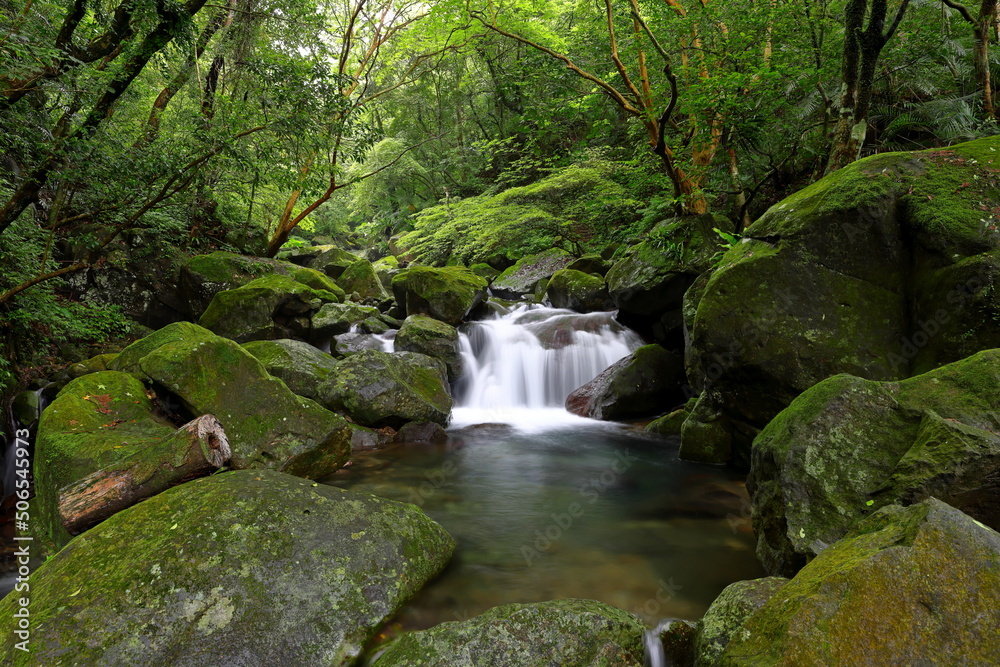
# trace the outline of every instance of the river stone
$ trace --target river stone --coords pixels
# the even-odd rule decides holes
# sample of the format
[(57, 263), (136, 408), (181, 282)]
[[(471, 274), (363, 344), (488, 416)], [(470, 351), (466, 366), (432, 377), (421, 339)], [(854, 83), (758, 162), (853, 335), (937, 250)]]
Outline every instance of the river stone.
[(296, 395), (280, 380), (269, 375), (261, 363), (236, 343), (196, 327), (187, 331), (184, 337), (164, 344), (150, 351), (138, 361), (137, 365), (144, 378), (165, 388), (177, 396), (192, 415), (213, 414), (219, 419), (228, 436), (232, 453), (231, 464), (233, 468), (274, 468), (296, 475), (318, 478), (332, 473), (346, 461), (350, 451), (350, 429), (346, 420), (306, 398)]
[(28, 391), (22, 391), (15, 395), (11, 403), (11, 413), (15, 420), (23, 427), (27, 427), (35, 423), (39, 417), (39, 410), (41, 406), (41, 401), (40, 392), (33, 390)]
[(647, 424), (644, 429), (647, 432), (666, 437), (676, 436), (680, 436), (683, 423), (690, 413), (684, 408), (680, 408), (669, 413)]
[(554, 248), (542, 253), (525, 257), (519, 260), (512, 266), (506, 269), (497, 277), (493, 281), (490, 287), (490, 291), (494, 296), (504, 299), (520, 300), (526, 296), (535, 294), (540, 281), (550, 278), (557, 271), (564, 268), (575, 259), (564, 250)]
[(374, 350), (364, 350), (339, 361), (331, 377), (319, 387), (321, 403), (334, 410), (345, 411), (355, 421), (366, 426), (378, 427), (387, 426), (398, 428), (410, 421), (426, 421), (447, 425), (452, 404), (443, 363), (430, 357), (414, 353), (391, 354)]
[(456, 326), (466, 318), (472, 309), (484, 300), (486, 295), (486, 280), (473, 273), (463, 266), (452, 266), (443, 268), (413, 267), (399, 273), (393, 279), (392, 285), (397, 303), (404, 306), (408, 315), (423, 314)]
[(305, 342), (288, 339), (282, 339), (273, 341), (252, 341), (241, 346), (262, 363), (268, 373), (282, 380), (294, 393), (314, 400), (318, 399), (317, 386), (329, 377), (335, 368), (336, 362), (330, 355)]
[(378, 309), (370, 306), (365, 306), (349, 302), (347, 303), (333, 303), (325, 304), (312, 318), (312, 338), (314, 342), (319, 343), (324, 342), (335, 336), (350, 332), (352, 326), (372, 317), (377, 317), (379, 313)]
[(886, 506), (854, 527), (845, 537), (822, 552), (748, 618), (731, 639), (719, 664), (724, 665), (852, 665), (995, 664), (1000, 649), (1000, 534), (935, 498), (909, 507)]
[(383, 286), (371, 262), (365, 259), (358, 259), (344, 270), (338, 280), (342, 288), (349, 294), (357, 294), (362, 301), (368, 301), (378, 303), (391, 297)]
[[(0, 645), (0, 663), (7, 665), (128, 665), (132, 666), (279, 665), (353, 665), (362, 647), (398, 609), (445, 566), (455, 546), (449, 535), (415, 506), (312, 483), (273, 471), (238, 471), (199, 479), (173, 488), (117, 514), (79, 537), (31, 574), (31, 653), (15, 650), (13, 640)], [(0, 603), (2, 632), (12, 638), (18, 598), (9, 595)]]
[[(877, 155), (853, 163), (778, 203), (746, 230), (744, 238), (723, 256), (705, 287), (691, 326), (687, 374), (697, 392), (712, 388), (729, 420), (761, 429), (802, 391), (839, 372), (879, 381), (900, 380), (1000, 344), (1000, 331), (992, 324), (1000, 315), (1000, 292), (991, 286), (999, 274), (1000, 238), (990, 213), (1000, 205), (1000, 137), (991, 137), (942, 149)], [(752, 437), (733, 439), (734, 455), (746, 457)]]
[(759, 579), (736, 582), (727, 586), (711, 605), (696, 625), (694, 644), (695, 662), (695, 667), (713, 667), (717, 665), (726, 647), (748, 618), (780, 590), (790, 580), (780, 577), (767, 577)]
[(858, 519), (887, 504), (910, 504), (934, 495), (996, 529), (1000, 524), (1000, 350), (990, 350), (902, 382), (877, 382), (846, 375), (837, 375), (805, 391), (754, 440), (752, 468), (747, 484), (753, 499), (753, 524), (758, 537), (758, 556), (769, 573), (792, 575), (820, 549), (842, 537)]
[(612, 365), (590, 382), (573, 391), (566, 400), (566, 409), (575, 414), (596, 419), (612, 420), (658, 413), (682, 400), (681, 385), (684, 379), (683, 362), (679, 356), (655, 344), (641, 347), (631, 354)]
[(358, 260), (358, 256), (340, 248), (333, 247), (326, 250), (308, 264), (308, 267), (319, 271), (336, 280), (342, 275), (347, 268)]
[(241, 287), (217, 293), (208, 308), (199, 320), (199, 325), (225, 337), (241, 343), (253, 340), (271, 340), (285, 338), (306, 338), (310, 336), (311, 318), (325, 303), (337, 303), (342, 300), (341, 296), (325, 290), (317, 290), (298, 282), (287, 276), (273, 274), (256, 279)]
[(497, 607), (467, 621), (444, 623), (427, 630), (405, 634), (374, 662), (373, 667), (508, 667), (513, 665), (564, 667), (642, 667), (644, 625), (637, 618), (622, 610), (594, 600), (564, 599), (530, 604), (513, 604)]
[(448, 324), (423, 315), (411, 315), (404, 322), (395, 337), (394, 342), (396, 351), (409, 351), (427, 355), (439, 359), (446, 364), (449, 381), (456, 381), (461, 374), (462, 360), (459, 343), (459, 335), (456, 328)]
[(601, 277), (570, 269), (563, 269), (554, 273), (547, 284), (545, 294), (554, 307), (561, 308), (566, 308), (579, 312), (606, 311), (615, 309), (610, 299), (604, 281)]
[(41, 415), (36, 442), (33, 466), (36, 495), (32, 503), (32, 530), (46, 552), (57, 550), (70, 541), (70, 536), (62, 527), (58, 513), (58, 491), (63, 487), (133, 454), (173, 433), (175, 426), (158, 415), (144, 385), (129, 374), (112, 371), (101, 371), (77, 378), (68, 383)]
[(345, 333), (333, 337), (331, 341), (331, 353), (334, 357), (343, 358), (367, 350), (385, 351), (383, 341), (375, 336), (370, 334), (360, 333)]

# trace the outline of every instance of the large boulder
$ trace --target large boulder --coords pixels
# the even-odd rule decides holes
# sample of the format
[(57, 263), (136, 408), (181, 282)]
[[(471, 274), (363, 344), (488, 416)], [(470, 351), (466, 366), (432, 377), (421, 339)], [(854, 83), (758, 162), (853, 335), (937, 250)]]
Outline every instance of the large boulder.
[(308, 338), (311, 334), (311, 318), (325, 303), (337, 303), (343, 300), (341, 296), (330, 291), (313, 289), (286, 276), (271, 274), (254, 280), (241, 287), (219, 292), (213, 298), (209, 306), (199, 320), (199, 325), (225, 337), (241, 343), (253, 340), (271, 340), (283, 338)]
[(569, 265), (574, 259), (570, 254), (563, 250), (556, 248), (537, 254), (521, 258), (514, 265), (507, 268), (497, 277), (493, 281), (490, 286), (491, 293), (499, 298), (517, 300), (536, 293), (539, 283), (550, 278), (553, 274)]
[(345, 250), (334, 247), (329, 247), (313, 260), (309, 262), (308, 267), (317, 270), (334, 279), (339, 278), (347, 268), (358, 260), (358, 256)]
[(428, 630), (405, 634), (374, 662), (373, 667), (505, 667), (515, 665), (571, 665), (575, 667), (641, 667), (643, 663), (643, 635), (645, 628), (641, 621), (623, 610), (592, 600), (566, 599), (530, 604), (512, 604), (494, 608), (467, 621), (444, 623)]
[(32, 529), (45, 551), (54, 551), (65, 545), (71, 538), (60, 522), (58, 510), (58, 493), (61, 488), (139, 451), (169, 436), (174, 430), (174, 424), (159, 416), (142, 383), (128, 374), (114, 371), (103, 371), (83, 376), (68, 383), (41, 415), (37, 436), (33, 470), (36, 495), (32, 503)]
[(456, 381), (462, 372), (462, 360), (457, 329), (451, 325), (423, 315), (411, 315), (404, 322), (394, 339), (395, 350), (415, 352), (436, 358), (445, 363), (450, 381)]
[(338, 281), (347, 294), (357, 294), (361, 300), (378, 303), (384, 301), (390, 297), (378, 276), (371, 262), (365, 259), (358, 259), (344, 270)]
[[(313, 401), (295, 394), (280, 380), (270, 375), (259, 361), (236, 343), (190, 324), (178, 324), (152, 335), (153, 341), (142, 340), (125, 349), (116, 361), (142, 378), (176, 396), (190, 416), (214, 414), (226, 430), (232, 452), (231, 466), (235, 468), (275, 468), (295, 475), (318, 478), (331, 474), (346, 462), (350, 449), (351, 430), (344, 418), (325, 409)], [(134, 364), (129, 361), (141, 355)]]
[[(239, 471), (207, 477), (178, 486), (119, 513), (80, 536), (30, 575), (30, 653), (16, 649), (14, 639), (0, 645), (0, 663), (7, 665), (115, 665), (176, 666), (233, 665), (352, 665), (366, 641), (448, 562), (455, 544), (445, 531), (414, 506), (316, 484), (272, 471)], [(0, 625), (6, 637), (15, 638), (20, 595), (8, 595), (0, 604)]]
[(657, 344), (644, 346), (612, 365), (593, 380), (572, 392), (566, 400), (566, 409), (575, 414), (596, 419), (612, 420), (660, 413), (684, 400), (681, 387), (684, 380), (683, 362), (680, 356), (666, 350)]
[(889, 506), (881, 509), (820, 554), (747, 619), (731, 639), (718, 665), (842, 665), (995, 664), (1000, 646), (1000, 535), (935, 498), (910, 507)]
[(305, 342), (288, 339), (281, 339), (273, 341), (254, 341), (243, 344), (243, 348), (260, 361), (269, 374), (284, 381), (290, 390), (297, 394), (314, 400), (318, 399), (317, 386), (331, 376), (337, 362), (328, 354)]
[(571, 269), (563, 269), (554, 273), (546, 286), (546, 295), (552, 305), (558, 308), (566, 308), (580, 312), (605, 311), (614, 309), (614, 305), (610, 299), (603, 278), (594, 275)]
[(851, 164), (775, 205), (745, 231), (744, 238), (726, 253), (700, 293), (690, 333), (688, 376), (697, 391), (710, 390), (720, 412), (744, 434), (733, 439), (734, 454), (747, 449), (754, 434), (804, 390), (829, 376), (842, 372), (874, 380), (899, 380), (1000, 344), (1000, 330), (991, 323), (1000, 315), (1000, 292), (991, 288), (1000, 267), (1000, 241), (993, 212), (1000, 204), (998, 136), (940, 150), (877, 155)]
[(995, 528), (1000, 528), (1000, 350), (990, 350), (902, 382), (877, 382), (841, 374), (822, 382), (800, 395), (762, 431), (753, 444), (751, 473), (747, 483), (753, 499), (753, 524), (758, 536), (758, 555), (768, 572), (791, 575), (827, 545), (842, 537), (858, 519), (886, 504), (912, 504), (933, 495)]
[(643, 241), (629, 249), (606, 273), (607, 287), (620, 321), (670, 348), (680, 348), (682, 335), (681, 309), (683, 296), (698, 275), (710, 269), (714, 258), (722, 247), (723, 239), (714, 229), (733, 234), (734, 224), (723, 216), (707, 214), (665, 220), (650, 230)]
[(767, 577), (759, 579), (735, 582), (726, 587), (715, 600), (696, 625), (694, 643), (695, 667), (713, 667), (717, 665), (726, 647), (748, 618), (774, 596), (789, 580), (781, 577)]
[(351, 302), (345, 303), (327, 303), (312, 316), (312, 341), (317, 344), (322, 344), (329, 341), (332, 337), (350, 332), (353, 326), (373, 317), (377, 317), (379, 313), (378, 309), (374, 307), (361, 305)]
[(485, 299), (487, 281), (464, 267), (455, 266), (442, 268), (413, 267), (401, 272), (393, 277), (392, 285), (397, 303), (405, 307), (407, 315), (424, 314), (457, 327), (467, 317), (471, 310)]
[(366, 426), (398, 428), (409, 421), (425, 421), (448, 425), (452, 403), (443, 363), (425, 355), (413, 353), (391, 354), (374, 350), (365, 350), (349, 356), (338, 362), (333, 375), (319, 387), (321, 402), (332, 409), (345, 411), (357, 422)]

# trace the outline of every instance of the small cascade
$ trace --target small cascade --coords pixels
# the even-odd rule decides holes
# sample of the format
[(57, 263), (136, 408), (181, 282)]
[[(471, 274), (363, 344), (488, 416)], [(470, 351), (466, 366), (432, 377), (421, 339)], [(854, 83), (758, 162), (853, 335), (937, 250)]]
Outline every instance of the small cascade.
[(644, 634), (645, 662), (646, 667), (670, 667), (671, 661), (666, 657), (663, 645), (662, 634), (667, 631), (677, 619), (663, 619), (655, 628), (646, 630)]
[(567, 396), (574, 390), (591, 380), (613, 363), (626, 356), (643, 344), (639, 336), (614, 320), (614, 312), (580, 314), (569, 310), (530, 306), (519, 306), (508, 313), (498, 312), (494, 318), (467, 325), (460, 338), (464, 367), (463, 375), (454, 388), (456, 407), (491, 411), (548, 408), (563, 408)]

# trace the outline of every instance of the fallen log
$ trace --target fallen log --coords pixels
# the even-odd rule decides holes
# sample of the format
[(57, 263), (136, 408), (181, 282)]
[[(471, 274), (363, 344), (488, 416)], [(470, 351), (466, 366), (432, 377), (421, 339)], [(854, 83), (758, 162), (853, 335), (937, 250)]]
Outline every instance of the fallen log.
[(124, 459), (91, 474), (60, 489), (58, 507), (62, 524), (70, 534), (76, 535), (108, 518), (114, 514), (158, 493), (189, 480), (207, 475), (221, 467), (229, 460), (231, 453), (227, 437), (219, 421), (212, 415), (203, 415), (181, 427), (170, 436)]

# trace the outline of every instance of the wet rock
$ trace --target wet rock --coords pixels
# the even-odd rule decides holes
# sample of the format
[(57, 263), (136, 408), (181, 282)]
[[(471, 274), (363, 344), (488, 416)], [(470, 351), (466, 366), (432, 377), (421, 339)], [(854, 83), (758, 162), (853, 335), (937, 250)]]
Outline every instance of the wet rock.
[(475, 307), (486, 298), (486, 281), (464, 267), (455, 266), (445, 268), (413, 267), (399, 273), (393, 279), (393, 289), (397, 303), (405, 305), (407, 315), (424, 314), (455, 326), (461, 323)]
[(364, 306), (349, 302), (347, 303), (333, 303), (325, 304), (312, 318), (312, 338), (314, 342), (319, 343), (324, 342), (334, 336), (347, 333), (351, 331), (352, 326), (372, 317), (377, 317), (379, 313), (378, 309), (370, 306)]
[(497, 607), (467, 621), (444, 623), (428, 630), (405, 634), (376, 660), (375, 667), (506, 667), (512, 665), (572, 665), (576, 667), (640, 667), (643, 663), (643, 625), (638, 619), (624, 611), (600, 602), (589, 600), (568, 599), (530, 604), (514, 604)]
[(698, 622), (695, 629), (694, 651), (695, 655), (694, 666), (699, 667), (713, 667), (718, 664), (723, 653), (734, 635), (739, 632), (746, 620), (776, 594), (790, 580), (780, 577), (768, 577), (759, 579), (735, 582), (726, 587)]
[(305, 342), (288, 339), (281, 339), (273, 341), (254, 341), (243, 344), (243, 348), (261, 362), (268, 373), (284, 381), (290, 390), (297, 394), (314, 400), (318, 399), (317, 386), (330, 376), (336, 364), (336, 359)]
[(39, 418), (41, 403), (41, 398), (38, 391), (33, 390), (31, 391), (22, 391), (15, 395), (11, 405), (11, 411), (14, 418), (21, 426), (26, 427), (35, 423)]
[(439, 424), (431, 422), (410, 422), (401, 427), (395, 436), (395, 441), (407, 444), (442, 444), (448, 442), (448, 436), (446, 432)]
[(611, 269), (612, 263), (598, 254), (586, 254), (570, 263), (566, 268), (570, 270), (579, 271), (588, 274), (595, 274), (603, 276)]
[(448, 324), (423, 315), (412, 315), (405, 320), (395, 337), (395, 350), (400, 351), (409, 351), (427, 355), (441, 360), (447, 367), (449, 381), (455, 381), (462, 373), (462, 361), (459, 345), (459, 335), (456, 328)]
[(358, 259), (344, 270), (338, 279), (340, 285), (349, 294), (354, 293), (358, 295), (362, 301), (378, 303), (391, 297), (383, 286), (371, 262), (365, 259)]
[(566, 409), (575, 414), (596, 419), (610, 420), (662, 412), (664, 407), (676, 404), (681, 396), (681, 384), (684, 378), (683, 363), (679, 356), (656, 345), (646, 345), (609, 367), (592, 381), (572, 392), (566, 400)]
[(308, 264), (309, 268), (315, 269), (336, 280), (343, 274), (345, 270), (359, 259), (358, 256), (340, 248), (333, 247), (327, 249)]
[(338, 358), (343, 358), (367, 350), (384, 351), (383, 341), (374, 335), (362, 333), (348, 333), (335, 336), (331, 342), (331, 354)]
[[(443, 529), (414, 506), (312, 483), (273, 471), (241, 471), (207, 477), (178, 486), (119, 513), (76, 539), (31, 574), (31, 653), (20, 652), (11, 640), (0, 646), (0, 662), (9, 665), (109, 665), (190, 666), (252, 664), (348, 666), (354, 663), (362, 647), (399, 608), (446, 565), (455, 544)], [(10, 595), (1, 602), (3, 634), (13, 637), (18, 599)]]
[(603, 279), (597, 276), (570, 269), (562, 269), (553, 274), (546, 287), (545, 295), (556, 308), (566, 308), (579, 312), (605, 311), (613, 310), (614, 306), (609, 297)]
[(555, 272), (566, 267), (574, 258), (566, 252), (560, 249), (552, 249), (539, 254), (526, 257), (519, 260), (512, 266), (504, 270), (491, 284), (490, 291), (494, 296), (504, 299), (520, 300), (526, 296), (535, 294), (540, 281), (550, 278)]

